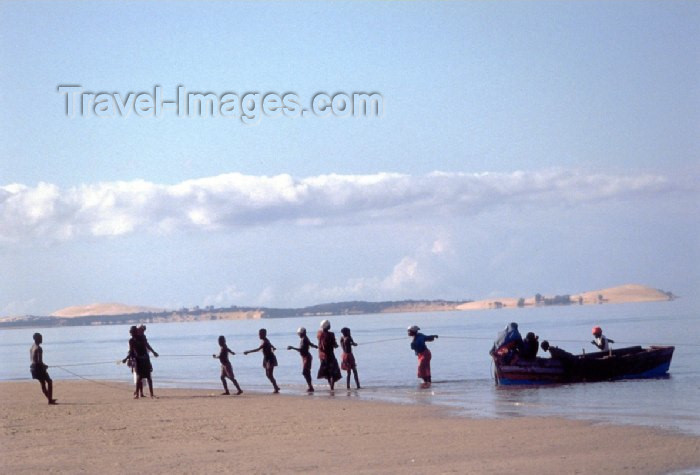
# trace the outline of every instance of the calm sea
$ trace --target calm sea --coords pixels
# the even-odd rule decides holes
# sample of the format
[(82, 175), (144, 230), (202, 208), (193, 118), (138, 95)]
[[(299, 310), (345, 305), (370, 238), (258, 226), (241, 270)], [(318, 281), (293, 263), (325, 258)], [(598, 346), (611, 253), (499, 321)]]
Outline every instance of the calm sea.
[[(463, 414), (476, 417), (510, 417), (552, 415), (595, 421), (654, 426), (700, 435), (700, 344), (696, 306), (680, 299), (673, 302), (527, 309), (507, 309), (477, 312), (451, 312), (331, 317), (332, 326), (338, 337), (340, 327), (349, 326), (359, 345), (355, 350), (361, 382), (364, 388), (359, 391), (346, 391), (342, 380), (334, 397), (381, 400), (409, 404), (426, 404), (448, 406)], [(231, 348), (238, 353), (232, 360), (237, 379), (246, 391), (270, 391), (271, 387), (264, 376), (260, 353), (243, 356), (243, 350), (258, 347), (257, 330), (264, 326), (272, 343), (276, 346), (279, 365), (275, 374), (284, 393), (303, 395), (305, 390), (298, 353), (286, 350), (286, 345), (297, 345), (296, 328), (304, 325), (313, 336), (321, 319), (316, 317), (253, 321), (220, 321), (148, 325), (147, 337), (161, 357), (153, 360), (155, 387), (180, 387), (220, 390), (219, 363), (210, 356), (218, 350), (217, 336), (225, 335)], [(606, 335), (616, 341), (615, 347), (639, 344), (675, 344), (676, 349), (668, 378), (525, 388), (496, 388), (492, 376), (493, 370), (488, 351), (497, 333), (510, 321), (518, 321), (522, 334), (530, 331), (571, 352), (592, 351), (590, 329), (595, 324), (602, 326)], [(127, 353), (128, 326), (49, 328), (39, 330), (44, 336), (44, 356), (54, 380), (77, 379), (76, 375), (93, 380), (131, 381), (129, 368), (115, 363)], [(29, 380), (29, 349), (35, 329), (0, 330), (0, 380)], [(433, 354), (433, 387), (422, 391), (415, 376), (416, 364), (405, 329), (410, 324), (418, 324), (426, 334), (439, 334), (441, 338), (429, 345)], [(318, 381), (315, 397), (329, 397), (327, 386)], [(60, 381), (56, 390), (60, 399)]]

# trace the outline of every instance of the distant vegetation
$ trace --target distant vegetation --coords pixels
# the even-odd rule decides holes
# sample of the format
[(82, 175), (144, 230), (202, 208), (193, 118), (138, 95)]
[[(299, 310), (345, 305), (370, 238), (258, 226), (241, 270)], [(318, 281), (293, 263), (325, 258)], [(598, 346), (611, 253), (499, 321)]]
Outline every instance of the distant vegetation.
[(94, 309), (114, 308), (129, 309), (130, 307), (118, 304), (71, 307), (60, 311), (63, 316), (26, 316), (0, 319), (0, 328), (52, 326), (111, 325), (127, 325), (146, 323), (255, 319), (261, 319), (312, 316), (355, 315), (368, 314), (414, 312), (431, 312), (461, 310), (477, 310), (570, 305), (575, 304), (581, 305), (672, 300), (678, 297), (674, 293), (636, 284), (626, 284), (620, 286), (572, 295), (566, 294), (547, 297), (537, 293), (534, 297), (504, 298), (475, 301), (471, 300), (456, 301), (440, 300), (409, 300), (374, 302), (354, 301), (321, 304), (299, 308), (276, 308), (241, 306), (218, 307), (211, 306), (203, 307), (182, 308), (176, 311), (140, 311), (145, 307), (131, 307), (132, 313), (109, 315), (94, 315), (82, 316)]
[(124, 325), (142, 323), (152, 323), (223, 320), (299, 317), (304, 316), (361, 315), (361, 314), (442, 311), (456, 310), (456, 306), (470, 301), (422, 300), (402, 300), (398, 301), (372, 302), (357, 301), (322, 304), (300, 308), (239, 307), (235, 306), (216, 308), (212, 306), (187, 308), (182, 308), (176, 311), (150, 312), (142, 312), (119, 315), (102, 315), (71, 317), (59, 317), (29, 316), (3, 319), (0, 323), (0, 327), (72, 326), (93, 325)]

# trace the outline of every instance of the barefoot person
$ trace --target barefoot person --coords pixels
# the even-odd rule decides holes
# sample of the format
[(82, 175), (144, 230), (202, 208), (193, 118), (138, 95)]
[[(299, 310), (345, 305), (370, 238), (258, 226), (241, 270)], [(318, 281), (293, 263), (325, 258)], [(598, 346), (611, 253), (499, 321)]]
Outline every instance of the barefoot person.
[[(142, 384), (139, 388), (138, 381), (138, 375), (135, 355), (131, 352), (131, 345), (129, 345), (129, 350), (126, 357), (122, 361), (122, 363), (126, 363), (131, 370), (135, 387), (134, 396), (144, 397)], [(133, 336), (138, 333), (137, 327), (133, 326), (130, 329), (130, 334)]]
[(158, 353), (150, 346), (145, 336), (145, 326), (142, 325), (140, 330), (133, 326), (130, 329), (131, 337), (129, 341), (129, 355), (135, 359), (137, 376), (136, 387), (134, 398), (137, 399), (143, 394), (143, 379), (145, 378), (147, 381), (150, 397), (155, 398), (153, 391), (153, 386), (151, 374), (153, 369), (150, 360), (149, 351), (153, 353), (154, 357), (158, 357)]
[(30, 349), (30, 371), (33, 379), (38, 380), (41, 386), (41, 389), (48, 401), (48, 404), (52, 405), (56, 405), (56, 399), (53, 399), (53, 393), (52, 380), (47, 372), (48, 366), (43, 361), (43, 350), (41, 346), (43, 339), (42, 335), (36, 332), (33, 336), (34, 343)]
[(308, 387), (307, 392), (312, 393), (314, 389), (312, 384), (311, 371), (312, 362), (313, 358), (309, 350), (310, 347), (319, 348), (309, 340), (304, 327), (301, 327), (297, 330), (297, 334), (300, 338), (299, 348), (291, 346), (287, 347), (288, 350), (296, 350), (300, 355), (302, 359), (302, 373), (307, 383)]
[(437, 335), (430, 335), (430, 336), (419, 333), (420, 328), (414, 325), (407, 328), (408, 335), (412, 337), (411, 347), (414, 351), (418, 358), (418, 366), (417, 377), (424, 380), (422, 387), (429, 387), (431, 383), (431, 367), (430, 369), (431, 354), (430, 350), (426, 347), (426, 342), (431, 342), (439, 336)]
[(259, 336), (261, 343), (259, 347), (255, 349), (246, 351), (243, 353), (246, 355), (253, 352), (263, 351), (263, 365), (267, 377), (272, 384), (274, 389), (273, 392), (275, 394), (279, 393), (280, 389), (278, 386), (274, 377), (274, 368), (278, 365), (276, 357), (274, 353), (276, 349), (266, 337), (267, 333), (265, 328), (259, 330)]
[(220, 351), (218, 355), (214, 354), (212, 358), (218, 358), (221, 364), (221, 374), (220, 378), (225, 392), (221, 395), (229, 395), (230, 393), (227, 385), (226, 378), (230, 379), (233, 383), (237, 390), (237, 395), (239, 395), (243, 392), (235, 378), (230, 360), (228, 354), (235, 355), (233, 351), (228, 348), (225, 337), (222, 335), (218, 337), (218, 342), (220, 346)]
[(335, 383), (342, 378), (339, 366), (333, 350), (338, 347), (334, 333), (330, 331), (331, 323), (327, 320), (321, 321), (321, 328), (317, 334), (319, 355), (320, 365), (317, 376), (318, 379), (327, 379), (331, 390), (333, 392)]
[(350, 381), (351, 373), (353, 373), (355, 382), (357, 389), (361, 388), (354, 355), (352, 351), (352, 347), (357, 345), (352, 338), (350, 328), (345, 327), (341, 329), (342, 336), (339, 342), (343, 352), (341, 365), (341, 369), (347, 371), (347, 389), (350, 389)]

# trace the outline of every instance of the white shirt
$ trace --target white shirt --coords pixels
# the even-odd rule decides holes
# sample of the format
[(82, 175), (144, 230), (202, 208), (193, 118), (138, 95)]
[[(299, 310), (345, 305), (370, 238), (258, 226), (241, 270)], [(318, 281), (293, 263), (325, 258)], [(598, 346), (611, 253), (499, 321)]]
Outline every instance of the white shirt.
[(609, 351), (610, 349), (608, 340), (602, 333), (600, 337), (596, 337), (595, 336), (594, 341), (597, 347), (602, 351)]

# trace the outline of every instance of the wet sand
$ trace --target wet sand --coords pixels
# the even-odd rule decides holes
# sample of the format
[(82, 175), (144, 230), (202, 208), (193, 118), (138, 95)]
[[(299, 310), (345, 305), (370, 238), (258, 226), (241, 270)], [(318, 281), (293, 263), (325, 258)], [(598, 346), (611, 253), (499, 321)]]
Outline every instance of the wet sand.
[(700, 437), (629, 426), (613, 426), (554, 418), (473, 419), (454, 416), (444, 408), (360, 401), (348, 398), (345, 389), (332, 396), (322, 386), (313, 397), (245, 392), (242, 396), (219, 396), (220, 390), (183, 390), (155, 388), (159, 399), (132, 400), (130, 386), (110, 382), (109, 386), (88, 382), (55, 381), (55, 395), (60, 405), (48, 406), (36, 382), (0, 382), (0, 420), (3, 428), (0, 443), (0, 467), (3, 473), (213, 473), (219, 471), (246, 473), (509, 473), (532, 474), (582, 473), (619, 474), (667, 473), (700, 466)]

